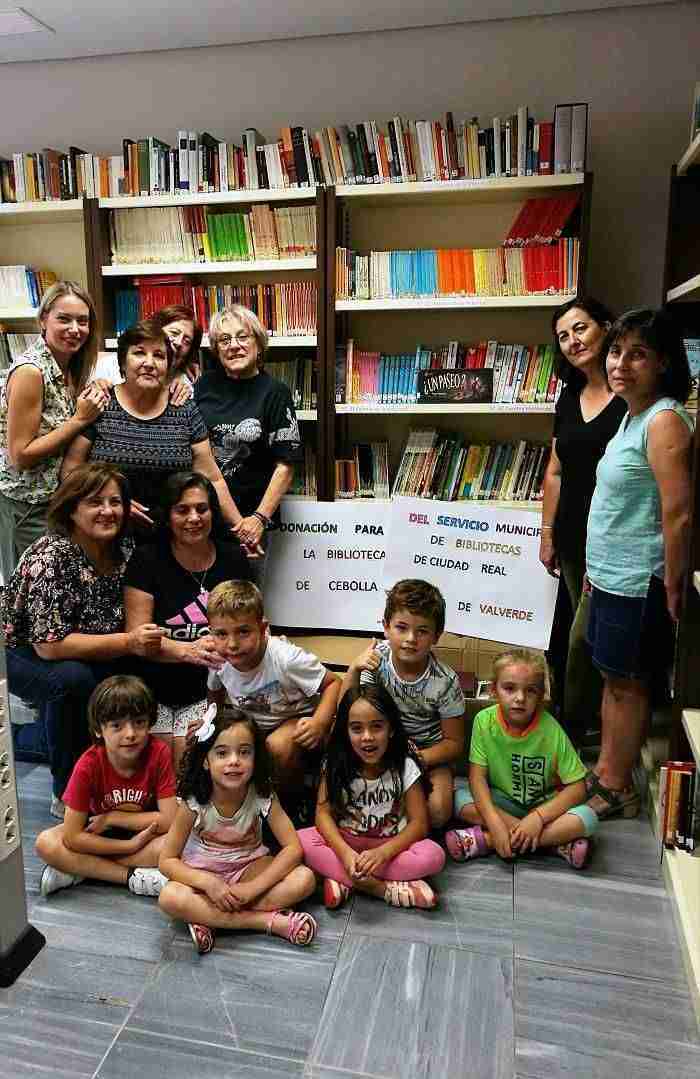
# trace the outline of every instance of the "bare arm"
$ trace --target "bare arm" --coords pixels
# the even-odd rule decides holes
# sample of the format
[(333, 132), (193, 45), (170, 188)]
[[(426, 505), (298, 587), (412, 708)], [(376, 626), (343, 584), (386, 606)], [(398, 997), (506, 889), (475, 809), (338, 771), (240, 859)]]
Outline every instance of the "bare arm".
[(97, 834), (92, 834), (87, 830), (88, 814), (78, 812), (66, 806), (63, 829), (63, 841), (68, 849), (77, 853), (92, 854), (114, 859), (137, 853), (155, 834), (155, 825), (151, 824), (128, 840), (107, 838)]
[[(278, 462), (274, 469), (270, 480), (257, 508), (257, 512), (267, 518), (271, 518), (277, 509), (282, 498), (291, 485), (294, 473), (294, 465), (286, 462)], [(260, 543), (264, 532), (264, 523), (252, 514), (242, 519), (240, 530), (246, 538), (245, 542), (254, 545)]]
[(87, 832), (98, 835), (109, 828), (119, 828), (132, 832), (139, 832), (151, 825), (155, 826), (154, 834), (163, 835), (167, 833), (175, 816), (177, 806), (175, 796), (157, 800), (158, 809), (154, 811), (136, 813), (117, 810), (112, 810), (91, 819), (87, 826)]
[(439, 743), (421, 749), (420, 754), (427, 767), (432, 768), (454, 762), (462, 758), (464, 752), (465, 730), (465, 715), (442, 719), (442, 739)]
[(279, 851), (261, 873), (252, 880), (233, 885), (231, 889), (238, 893), (245, 906), (249, 906), (283, 879), (303, 861), (303, 851), (293, 824), (277, 800), (273, 798), (267, 820), (268, 824), (280, 847)]
[(558, 562), (553, 542), (553, 526), (557, 513), (559, 504), (561, 487), (561, 464), (556, 451), (556, 439), (553, 438), (550, 457), (545, 473), (543, 489), (542, 529), (540, 545), (540, 560), (550, 575), (557, 576)]
[(141, 626), (129, 632), (120, 632), (102, 635), (73, 632), (60, 641), (36, 643), (32, 646), (39, 657), (46, 660), (108, 660), (131, 654), (152, 659), (160, 650), (163, 630), (151, 624)]
[(509, 830), (493, 802), (488, 782), (488, 769), (470, 762), (469, 771), (469, 785), (474, 798), (476, 807), (480, 814), (485, 826), (491, 834), (494, 847), (501, 856), (507, 858), (512, 856), (512, 849), (510, 843)]
[(666, 588), (669, 613), (675, 621), (679, 616), (683, 576), (686, 567), (690, 493), (690, 456), (691, 434), (683, 420), (672, 411), (663, 411), (652, 419), (648, 431), (647, 456), (658, 487), (661, 503), (665, 564), (664, 582)]
[(525, 853), (529, 850), (535, 851), (540, 843), (541, 836), (546, 826), (559, 818), (574, 806), (582, 803), (587, 798), (584, 779), (567, 785), (548, 801), (531, 809), (517, 824), (510, 833), (511, 847), (521, 853)]
[(356, 853), (344, 839), (332, 814), (328, 797), (326, 779), (322, 778), (319, 786), (315, 819), (316, 828), (346, 868), (349, 875), (353, 876)]
[(92, 446), (92, 444), (88, 438), (81, 434), (72, 441), (63, 459), (60, 475), (62, 481), (73, 471), (78, 467), (87, 462)]
[(97, 385), (82, 393), (78, 399), (75, 414), (52, 431), (40, 436), (39, 432), (43, 400), (43, 379), (39, 369), (27, 364), (14, 371), (8, 383), (7, 442), (8, 456), (11, 464), (20, 471), (32, 469), (48, 458), (56, 456), (89, 424), (99, 416), (104, 406), (105, 396)]
[(331, 728), (335, 717), (340, 683), (338, 676), (332, 672), (326, 671), (324, 678), (319, 688), (320, 699), (312, 717), (304, 717), (298, 721), (295, 734), (295, 741), (308, 749), (313, 749), (323, 741)]
[[(205, 636), (189, 642), (176, 641), (164, 634), (161, 638), (160, 651), (152, 657), (156, 662), (165, 663), (185, 662), (213, 669), (219, 669), (222, 663), (209, 636)], [(127, 585), (124, 589), (125, 623), (127, 632), (137, 629), (142, 626), (153, 624), (154, 606), (154, 595)]]
[(193, 470), (206, 476), (212, 483), (216, 491), (223, 516), (233, 528), (237, 528), (243, 518), (230, 493), (227, 485), (212, 453), (209, 438), (192, 445)]
[(159, 867), (161, 872), (170, 879), (187, 885), (205, 894), (214, 881), (218, 883), (219, 878), (214, 874), (204, 870), (195, 869), (183, 863), (181, 856), (194, 824), (195, 813), (182, 803), (177, 806), (175, 817), (164, 841), (159, 858)]
[(362, 670), (374, 671), (379, 667), (380, 657), (376, 650), (377, 640), (373, 638), (367, 648), (351, 662), (342, 680), (338, 698), (338, 704), (349, 689), (359, 689), (360, 679)]

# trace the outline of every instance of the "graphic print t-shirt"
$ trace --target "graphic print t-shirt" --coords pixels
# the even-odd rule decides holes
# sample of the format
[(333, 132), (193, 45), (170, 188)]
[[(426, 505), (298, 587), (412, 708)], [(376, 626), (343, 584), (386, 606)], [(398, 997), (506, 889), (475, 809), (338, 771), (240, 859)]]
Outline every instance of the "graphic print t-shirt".
[(170, 748), (162, 741), (150, 736), (134, 776), (124, 777), (112, 767), (103, 744), (95, 745), (83, 753), (76, 763), (63, 796), (64, 803), (77, 812), (95, 815), (115, 810), (127, 812), (152, 812), (156, 810), (158, 800), (175, 796), (175, 779), (172, 767)]
[(382, 837), (393, 837), (406, 827), (407, 821), (405, 813), (405, 792), (420, 778), (420, 770), (412, 757), (407, 757), (403, 769), (403, 787), (398, 773), (389, 769), (376, 779), (355, 778), (351, 784), (351, 799), (342, 818), (337, 822), (338, 827), (359, 836)]
[[(124, 579), (124, 584), (154, 597), (153, 622), (165, 630), (168, 636), (177, 641), (191, 642), (209, 633), (207, 606), (209, 592), (221, 582), (234, 579), (251, 580), (249, 562), (237, 544), (216, 541), (216, 560), (205, 576), (198, 571), (194, 578), (175, 558), (168, 543), (146, 545), (136, 549), (128, 564)], [(181, 706), (192, 704), (207, 697), (207, 669), (189, 663), (163, 664), (143, 660), (138, 671), (155, 694), (159, 703)], [(198, 580), (203, 580), (205, 588), (199, 589)]]
[(242, 708), (264, 733), (268, 733), (289, 719), (312, 715), (319, 701), (318, 692), (326, 673), (325, 668), (317, 658), (281, 637), (269, 637), (264, 657), (259, 666), (250, 672), (238, 672), (228, 661), (219, 672), (209, 671), (208, 685), (211, 690), (225, 689), (233, 705)]
[(474, 719), (469, 758), (470, 762), (488, 769), (488, 784), (503, 792), (513, 801), (527, 808), (537, 805), (551, 797), (559, 787), (584, 779), (586, 770), (570, 740), (555, 718), (542, 710), (521, 735), (513, 735), (507, 728), (497, 704), (480, 711)]
[(457, 674), (430, 654), (425, 672), (416, 681), (406, 681), (397, 674), (393, 664), (389, 641), (379, 641), (376, 650), (380, 656), (380, 665), (376, 671), (361, 671), (361, 684), (381, 684), (391, 695), (399, 709), (406, 732), (419, 748), (434, 745), (442, 740), (442, 719), (464, 716), (465, 707), (464, 697)]
[(217, 364), (217, 369), (202, 376), (195, 385), (195, 400), (207, 426), (215, 458), (241, 513), (245, 516), (256, 510), (276, 465), (281, 462), (292, 463), (302, 460), (302, 450), (299, 429), (290, 391), (284, 384), (263, 371), (252, 379), (234, 380), (228, 378)]
[(254, 784), (250, 782), (244, 802), (232, 817), (225, 817), (220, 814), (213, 803), (201, 804), (193, 797), (187, 799), (186, 805), (195, 815), (193, 826), (182, 854), (182, 859), (186, 864), (199, 868), (205, 868), (212, 860), (230, 862), (232, 867), (240, 867), (269, 853), (268, 848), (262, 844), (262, 821), (267, 818), (271, 808), (272, 799), (258, 796)]

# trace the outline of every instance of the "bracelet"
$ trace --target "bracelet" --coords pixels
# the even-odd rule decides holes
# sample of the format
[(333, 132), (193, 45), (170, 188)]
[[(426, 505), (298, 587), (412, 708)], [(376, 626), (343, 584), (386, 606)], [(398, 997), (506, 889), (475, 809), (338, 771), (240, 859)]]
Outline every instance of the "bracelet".
[(546, 827), (547, 823), (542, 814), (538, 808), (535, 808), (534, 811), (538, 816), (540, 819), (542, 823), (543, 828)]
[(272, 523), (271, 519), (258, 511), (254, 511), (251, 515), (261, 522), (263, 526), (266, 530), (270, 528)]
[(546, 524), (542, 524), (540, 527), (541, 531), (548, 530), (553, 530), (554, 525)]

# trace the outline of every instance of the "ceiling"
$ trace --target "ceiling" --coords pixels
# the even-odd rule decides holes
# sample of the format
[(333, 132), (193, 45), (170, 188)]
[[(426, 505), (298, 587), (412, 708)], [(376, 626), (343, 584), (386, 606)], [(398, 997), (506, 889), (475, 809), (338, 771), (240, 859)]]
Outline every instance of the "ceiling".
[(454, 23), (564, 14), (574, 12), (675, 2), (671, 0), (555, 0), (417, 0), (293, 0), (117, 0), (113, 4), (109, 0), (0, 0), (0, 17), (5, 10), (19, 7), (50, 29), (38, 28), (37, 32), (0, 36), (0, 63), (86, 57), (110, 54), (153, 51), (443, 25)]

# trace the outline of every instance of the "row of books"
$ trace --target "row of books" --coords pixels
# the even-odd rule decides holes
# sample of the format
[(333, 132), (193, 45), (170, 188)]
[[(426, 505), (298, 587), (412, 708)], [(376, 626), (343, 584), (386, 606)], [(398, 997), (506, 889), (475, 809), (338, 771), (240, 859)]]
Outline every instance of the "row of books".
[(316, 498), (317, 494), (316, 471), (316, 454), (313, 446), (304, 443), (303, 450), (303, 460), (295, 464), (293, 479), (289, 494), (311, 498)]
[(576, 172), (585, 169), (587, 137), (588, 105), (556, 105), (553, 120), (536, 121), (524, 105), (506, 117), (496, 117), (482, 125), (478, 117), (455, 121), (453, 112), (447, 112), (444, 120), (406, 120), (396, 115), (386, 122), (366, 121), (353, 125), (326, 126), (312, 132), (301, 126), (282, 127), (278, 139), (267, 140), (256, 128), (245, 128), (239, 145), (207, 132), (179, 131), (174, 146), (154, 136), (135, 140), (124, 137), (120, 154), (100, 156), (73, 146), (66, 152), (47, 148), (37, 152), (18, 153), (0, 161), (0, 201), (8, 202), (114, 196), (172, 194), (312, 186), (316, 184), (435, 181)]
[(493, 402), (518, 404), (555, 402), (562, 386), (553, 369), (554, 349), (550, 344), (535, 345), (508, 344), (492, 340), (469, 346), (454, 340), (437, 349), (418, 344), (414, 353), (394, 355), (357, 348), (355, 340), (350, 338), (344, 345), (337, 345), (336, 352), (335, 402), (371, 406), (381, 404), (409, 404), (419, 401), (419, 375), (421, 371), (438, 370), (493, 369)]
[(335, 493), (337, 498), (351, 498), (364, 497), (389, 499), (388, 442), (369, 443), (355, 444), (352, 449), (352, 456), (335, 460)]
[(204, 331), (208, 333), (211, 317), (216, 313), (237, 303), (252, 310), (272, 336), (308, 336), (316, 334), (317, 312), (317, 287), (314, 281), (302, 281), (245, 285), (194, 285), (185, 277), (173, 275), (155, 276), (134, 279), (135, 288), (117, 290), (115, 299), (116, 332), (120, 333), (141, 318), (146, 318), (164, 307), (176, 304), (185, 304), (192, 307)]
[(552, 243), (563, 234), (564, 230), (581, 201), (580, 192), (573, 192), (558, 196), (526, 199), (504, 241), (505, 247)]
[(578, 283), (579, 239), (563, 237), (553, 244), (519, 248), (435, 249), (400, 251), (374, 251), (364, 255), (343, 247), (336, 248), (336, 295), (339, 300), (358, 300), (450, 296), (509, 296), (545, 293), (575, 293)]
[(693, 851), (697, 837), (698, 821), (696, 799), (696, 788), (697, 770), (695, 762), (669, 761), (661, 765), (659, 775), (658, 828), (661, 847)]
[(4, 370), (29, 347), (40, 339), (39, 334), (34, 333), (32, 334), (12, 333), (5, 331), (0, 324), (0, 370)]
[(268, 368), (270, 374), (281, 381), (289, 388), (295, 409), (315, 409), (317, 405), (317, 378), (318, 364), (315, 357), (307, 356), (287, 357), (283, 360), (275, 360)]
[(410, 431), (394, 483), (393, 494), (446, 500), (499, 500), (523, 502), (542, 500), (544, 475), (549, 455), (549, 446), (525, 441), (491, 444), (465, 443), (461, 436), (431, 429)]
[(314, 206), (271, 207), (258, 203), (245, 212), (219, 212), (206, 206), (182, 206), (115, 210), (110, 213), (110, 238), (113, 264), (230, 261), (261, 259), (300, 258), (316, 255), (316, 219)]
[(38, 307), (44, 292), (58, 279), (53, 271), (42, 271), (23, 265), (12, 265), (10, 266), (0, 266), (0, 308), (14, 309), (26, 307)]

